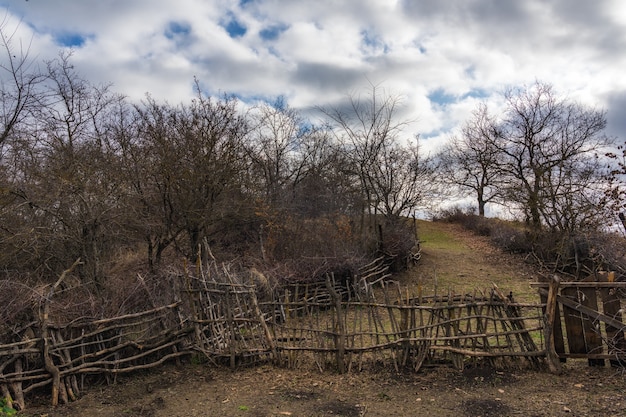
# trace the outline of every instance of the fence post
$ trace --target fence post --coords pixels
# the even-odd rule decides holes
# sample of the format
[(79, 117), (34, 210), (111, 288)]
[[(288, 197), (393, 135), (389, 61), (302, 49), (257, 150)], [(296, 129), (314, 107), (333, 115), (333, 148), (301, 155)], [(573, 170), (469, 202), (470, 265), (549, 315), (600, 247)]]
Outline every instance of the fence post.
[(550, 372), (557, 374), (560, 374), (562, 370), (561, 365), (554, 346), (554, 326), (555, 320), (560, 318), (555, 317), (555, 313), (556, 309), (558, 288), (561, 280), (555, 275), (550, 282), (546, 306), (544, 329), (544, 336), (547, 362)]
[(340, 373), (345, 373), (345, 341), (346, 337), (345, 322), (344, 324), (341, 303), (341, 299), (339, 295), (335, 290), (334, 285), (334, 278), (327, 274), (326, 279), (326, 285), (333, 302), (337, 319), (337, 333), (334, 334), (335, 338), (336, 357), (338, 368)]
[(70, 268), (64, 271), (55, 283), (50, 289), (44, 301), (42, 310), (40, 314), (42, 349), (42, 355), (44, 362), (44, 366), (46, 370), (52, 377), (52, 398), (51, 405), (56, 408), (60, 396), (64, 404), (68, 402), (67, 392), (61, 378), (61, 374), (59, 368), (55, 365), (50, 352), (50, 344), (52, 339), (49, 333), (49, 308), (51, 300), (55, 292), (67, 275), (71, 273), (81, 262), (79, 257)]
[(279, 354), (271, 332), (266, 322), (263, 314), (259, 306), (258, 301), (256, 295), (256, 287), (252, 287), (249, 291), (249, 294), (256, 317), (264, 332), (265, 336), (273, 357), (274, 363), (278, 364), (281, 362)]

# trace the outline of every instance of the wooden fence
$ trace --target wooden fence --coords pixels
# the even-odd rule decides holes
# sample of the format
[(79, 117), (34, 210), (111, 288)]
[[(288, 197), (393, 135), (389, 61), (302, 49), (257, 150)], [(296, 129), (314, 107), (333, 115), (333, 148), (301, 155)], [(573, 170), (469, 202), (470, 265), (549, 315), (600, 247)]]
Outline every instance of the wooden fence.
[[(271, 361), (282, 366), (296, 367), (312, 363), (321, 370), (331, 368), (341, 372), (382, 364), (399, 370), (408, 368), (417, 371), (425, 364), (446, 363), (462, 369), (468, 363), (485, 362), (500, 368), (553, 366), (559, 358), (583, 356), (575, 350), (574, 333), (566, 332), (567, 351), (558, 347), (556, 311), (575, 311), (581, 321), (585, 340), (592, 341), (599, 322), (605, 324), (604, 331), (596, 334), (604, 341), (604, 353), (589, 342), (583, 357), (623, 359), (623, 341), (622, 308), (603, 297), (604, 311), (589, 312), (581, 301), (573, 301), (562, 291), (574, 286), (560, 285), (545, 293), (546, 303), (530, 304), (516, 303), (511, 295), (505, 295), (497, 287), (468, 294), (447, 293), (425, 296), (418, 287), (415, 295), (389, 279), (384, 266), (370, 265), (351, 283), (335, 281), (332, 275), (322, 282), (293, 285), (276, 290), (271, 298), (258, 300), (256, 285), (238, 282), (225, 271), (219, 281), (207, 275), (181, 275), (180, 301), (146, 311), (119, 317), (94, 320), (86, 318), (68, 323), (54, 323), (48, 317), (45, 305), (38, 321), (16, 333), (17, 339), (0, 343), (0, 387), (3, 397), (12, 399), (17, 408), (24, 408), (26, 395), (38, 389), (51, 389), (53, 404), (73, 400), (96, 377), (113, 381), (117, 374), (157, 366), (168, 360), (196, 355), (217, 364), (237, 365)], [(607, 294), (617, 295), (614, 289), (624, 287), (614, 283), (606, 283)], [(53, 286), (47, 300), (54, 296)], [(550, 296), (559, 301), (550, 303)], [(593, 328), (586, 327), (586, 319)]]
[(187, 277), (187, 291), (197, 342), (195, 348), (210, 359), (235, 366), (241, 363), (270, 360), (294, 368), (308, 358), (312, 358), (321, 370), (331, 366), (341, 372), (363, 367), (366, 362), (383, 361), (397, 370), (409, 366), (416, 371), (426, 362), (450, 362), (461, 369), (468, 360), (486, 360), (495, 365), (542, 366), (544, 354), (542, 305), (516, 303), (497, 289), (461, 295), (450, 292), (444, 295), (411, 295), (394, 282), (376, 279), (385, 275), (383, 271), (369, 283), (357, 282), (350, 288), (340, 285), (330, 276), (323, 282), (295, 285), (285, 288), (270, 301), (257, 301), (255, 286), (230, 282), (219, 282)]
[(609, 360), (613, 366), (626, 366), (626, 340), (624, 334), (625, 327), (623, 319), (625, 307), (622, 302), (626, 295), (626, 282), (615, 282), (613, 273), (598, 273), (583, 281), (569, 282), (562, 282), (555, 276), (550, 283), (537, 283), (532, 285), (538, 288), (543, 301), (546, 305), (546, 338), (549, 342), (550, 364), (551, 368), (558, 372), (560, 363), (569, 358), (587, 358), (591, 366), (605, 366), (605, 360)]
[[(79, 396), (92, 375), (99, 375), (113, 381), (118, 374), (157, 366), (168, 360), (190, 354), (188, 336), (191, 330), (178, 325), (177, 303), (147, 311), (108, 319), (92, 320), (82, 320), (65, 324), (43, 323), (33, 323), (17, 342), (0, 345), (0, 386), (3, 398), (8, 398), (23, 410), (25, 405), (24, 396), (40, 387), (50, 386), (52, 391), (52, 404), (56, 405), (58, 401), (67, 402)], [(28, 338), (37, 333), (39, 337)]]

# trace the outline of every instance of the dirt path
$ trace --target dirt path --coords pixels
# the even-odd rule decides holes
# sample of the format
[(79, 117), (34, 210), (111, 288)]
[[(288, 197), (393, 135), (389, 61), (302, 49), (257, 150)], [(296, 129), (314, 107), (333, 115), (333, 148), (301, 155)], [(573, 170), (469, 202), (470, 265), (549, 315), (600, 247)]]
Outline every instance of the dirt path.
[(507, 293), (512, 290), (517, 301), (539, 302), (537, 291), (530, 287), (531, 282), (537, 281), (538, 271), (526, 262), (519, 256), (505, 253), (492, 245), (489, 238), (476, 235), (457, 224), (449, 223), (435, 223), (422, 221), (418, 223), (418, 231), (422, 244), (422, 258), (418, 267), (414, 268), (402, 277), (402, 282), (413, 286), (420, 280), (426, 289), (433, 292), (436, 285), (440, 292), (446, 292), (450, 289), (461, 292), (470, 292), (489, 289), (495, 284)]
[[(303, 364), (298, 370), (281, 369), (268, 366), (231, 370), (204, 364), (169, 365), (154, 371), (119, 378), (115, 385), (91, 388), (79, 401), (52, 409), (44, 405), (30, 407), (23, 415), (31, 417), (108, 416), (162, 417), (205, 416), (248, 416), (252, 417), (289, 416), (323, 417), (332, 416), (360, 417), (409, 416), (626, 416), (626, 377), (621, 369), (587, 367), (586, 361), (568, 361), (563, 375), (557, 376), (546, 373), (520, 370), (503, 372), (487, 368), (468, 368), (458, 371), (448, 366), (423, 367), (419, 372), (396, 373), (391, 366), (373, 366), (363, 371), (340, 375), (329, 371), (321, 373), (312, 365)], [(528, 284), (538, 273), (516, 256), (504, 254), (492, 247), (487, 239), (476, 237), (456, 225), (419, 223), (424, 236), (422, 261), (419, 266), (401, 278), (406, 284), (415, 285), (419, 282), (431, 289), (453, 287), (490, 287), (494, 282), (503, 289), (512, 290), (522, 298), (535, 296)]]

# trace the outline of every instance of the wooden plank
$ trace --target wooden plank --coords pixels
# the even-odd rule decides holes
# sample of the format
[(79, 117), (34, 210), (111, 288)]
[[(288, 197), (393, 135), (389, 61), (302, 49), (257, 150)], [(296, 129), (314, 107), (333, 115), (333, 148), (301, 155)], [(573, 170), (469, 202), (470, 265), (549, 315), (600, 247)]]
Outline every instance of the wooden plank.
[[(594, 354), (603, 354), (603, 344), (599, 322), (597, 326), (593, 323), (596, 319), (584, 313), (582, 316), (583, 329), (585, 337), (586, 352)], [(578, 291), (580, 301), (582, 305), (598, 313), (598, 306), (596, 290), (595, 288), (580, 288)], [(604, 366), (605, 364), (604, 359), (593, 359), (589, 358), (589, 366)]]
[[(615, 327), (605, 322), (605, 328), (607, 339), (607, 348), (610, 358), (611, 365), (617, 367), (623, 367), (626, 363), (620, 359), (616, 359), (617, 356), (626, 354), (626, 341), (624, 334), (623, 326)], [(622, 312), (620, 299), (614, 290), (608, 289), (601, 289), (600, 294), (602, 301), (604, 314), (622, 323)], [(609, 272), (604, 278), (611, 283), (614, 279), (614, 272)]]
[(576, 301), (559, 295), (557, 297), (557, 301), (567, 307), (574, 310), (587, 315), (596, 320), (606, 323), (623, 331), (625, 327), (623, 323), (613, 318), (594, 310), (592, 310), (587, 307), (582, 305)]
[(546, 298), (546, 304), (544, 333), (546, 353), (546, 356), (549, 368), (552, 373), (559, 374), (562, 372), (560, 364), (554, 344), (554, 325), (557, 320), (558, 316), (555, 315), (557, 304), (557, 296), (559, 284), (559, 277), (554, 277), (550, 285), (548, 294)]
[[(553, 336), (553, 344), (555, 352), (559, 355), (560, 362), (565, 363), (567, 359), (561, 355), (565, 353), (565, 341), (563, 333), (563, 327), (561, 321), (561, 309), (558, 302), (555, 304), (554, 319), (552, 332)], [(539, 292), (541, 304), (546, 304), (548, 297), (548, 292), (540, 288), (538, 292)], [(546, 307), (543, 307), (544, 315), (546, 312)], [(560, 280), (556, 275), (555, 277), (559, 282), (560, 287)], [(546, 285), (550, 285), (550, 283), (546, 282)]]
[(619, 354), (609, 354), (605, 353), (601, 354), (576, 354), (566, 353), (564, 354), (559, 354), (559, 357), (567, 358), (582, 359), (611, 359), (618, 360), (622, 363), (626, 363), (626, 355), (622, 354), (618, 355)]
[[(607, 337), (607, 348), (610, 355), (626, 354), (626, 340), (624, 334), (623, 326), (616, 327), (605, 322), (605, 329)], [(600, 292), (602, 298), (604, 314), (622, 323), (622, 313), (620, 299), (616, 294), (608, 289), (602, 289)], [(626, 363), (622, 360), (616, 360), (612, 359), (610, 363), (614, 366), (623, 367)]]
[(571, 288), (563, 288), (561, 291), (562, 296), (557, 296), (557, 300), (563, 305), (563, 312), (569, 350), (569, 353), (582, 354), (588, 354), (584, 340), (584, 334), (581, 315), (580, 311), (574, 307), (579, 306), (577, 293), (578, 289), (569, 287)]

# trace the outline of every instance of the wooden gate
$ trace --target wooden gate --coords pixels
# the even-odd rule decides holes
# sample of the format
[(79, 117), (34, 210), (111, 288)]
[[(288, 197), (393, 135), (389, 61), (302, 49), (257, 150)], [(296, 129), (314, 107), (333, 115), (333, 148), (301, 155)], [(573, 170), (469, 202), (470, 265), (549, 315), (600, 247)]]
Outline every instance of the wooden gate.
[(626, 341), (624, 335), (624, 310), (626, 306), (626, 282), (614, 282), (614, 273), (600, 273), (583, 281), (569, 282), (560, 282), (556, 277), (549, 283), (539, 283), (531, 285), (538, 287), (542, 303), (546, 303), (546, 330), (551, 334), (546, 334), (546, 340), (550, 338), (555, 356), (562, 362), (569, 358), (587, 358), (591, 366), (604, 366), (607, 358), (613, 366), (626, 366)]

